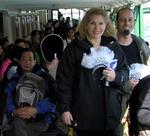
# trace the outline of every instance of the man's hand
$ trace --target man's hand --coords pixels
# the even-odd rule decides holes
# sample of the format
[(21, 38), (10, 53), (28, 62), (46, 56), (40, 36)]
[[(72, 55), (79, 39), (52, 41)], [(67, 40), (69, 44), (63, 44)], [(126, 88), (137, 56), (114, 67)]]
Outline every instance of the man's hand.
[(47, 69), (49, 70), (53, 69), (57, 64), (58, 66), (58, 58), (54, 58), (51, 62), (47, 63), (46, 64)]
[(21, 117), (19, 118), (26, 119), (30, 119), (30, 118), (35, 116), (37, 112), (37, 109), (34, 107), (22, 107), (24, 108), (19, 108), (14, 111), (14, 116)]
[(138, 84), (139, 80), (136, 80), (133, 79), (129, 80), (129, 81), (132, 88), (132, 91), (137, 84)]

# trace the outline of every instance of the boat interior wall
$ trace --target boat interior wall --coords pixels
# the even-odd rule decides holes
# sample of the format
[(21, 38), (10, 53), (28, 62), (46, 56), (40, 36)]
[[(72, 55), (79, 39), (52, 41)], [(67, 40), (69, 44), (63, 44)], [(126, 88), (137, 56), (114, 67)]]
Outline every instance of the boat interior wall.
[(72, 0), (0, 0), (1, 4), (0, 5), (0, 10), (27, 10), (46, 9), (51, 9), (68, 8), (74, 8), (97, 7), (103, 7), (107, 9), (110, 9), (115, 7), (119, 7), (124, 5), (131, 4), (137, 5), (139, 4), (148, 2), (150, 0), (91, 0)]

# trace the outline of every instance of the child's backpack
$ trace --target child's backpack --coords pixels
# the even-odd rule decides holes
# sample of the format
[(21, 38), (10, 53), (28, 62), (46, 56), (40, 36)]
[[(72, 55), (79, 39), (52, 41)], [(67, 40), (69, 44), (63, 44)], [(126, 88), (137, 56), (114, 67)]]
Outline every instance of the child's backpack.
[(27, 73), (23, 75), (19, 80), (16, 87), (16, 103), (18, 107), (30, 106), (34, 106), (41, 100), (42, 100), (45, 94), (45, 80), (41, 77), (33, 73)]
[(130, 121), (130, 125), (129, 130), (130, 136), (141, 136), (138, 134), (142, 132), (144, 133), (149, 130), (150, 132), (150, 75), (148, 75), (139, 81), (139, 82), (135, 87), (132, 93), (129, 101), (129, 105)]

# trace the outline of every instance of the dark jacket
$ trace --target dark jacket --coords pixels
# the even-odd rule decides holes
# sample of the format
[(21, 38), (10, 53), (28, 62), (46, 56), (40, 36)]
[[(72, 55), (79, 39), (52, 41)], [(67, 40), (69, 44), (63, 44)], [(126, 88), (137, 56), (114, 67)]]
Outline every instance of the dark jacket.
[[(140, 57), (142, 64), (149, 65), (150, 63), (150, 49), (148, 45), (146, 44), (144, 40), (140, 38), (135, 35), (132, 34), (132, 37), (135, 42), (139, 52)], [(131, 86), (129, 82), (127, 82), (123, 88), (123, 92), (128, 95), (130, 95), (132, 91), (132, 90)]]
[(105, 80), (95, 81), (92, 73), (93, 69), (88, 69), (81, 66), (81, 63), (84, 53), (89, 54), (92, 46), (87, 40), (83, 41), (78, 39), (76, 39), (69, 44), (64, 52), (63, 56), (59, 64), (57, 73), (56, 77), (58, 88), (57, 92), (61, 108), (61, 112), (70, 111), (72, 114), (74, 119), (78, 124), (77, 128), (83, 130), (108, 130), (113, 129), (119, 124), (121, 107), (120, 102), (118, 96), (118, 91), (119, 87), (123, 85), (128, 79), (128, 69), (126, 64), (125, 59), (121, 50), (117, 43), (108, 37), (102, 37), (102, 45), (107, 47), (114, 51), (115, 57), (113, 57), (119, 61), (116, 68), (116, 77), (115, 81), (109, 83), (109, 87), (105, 87)]
[[(132, 34), (132, 37), (134, 41), (135, 42), (138, 49), (138, 50), (142, 64), (149, 65), (150, 63), (150, 49), (149, 47), (142, 38), (137, 37), (137, 36)], [(130, 97), (132, 92), (132, 88), (130, 82), (131, 81), (127, 81), (123, 87), (122, 88), (122, 93), (123, 91), (122, 98), (122, 116), (123, 118), (125, 111), (126, 113), (126, 109), (128, 105), (128, 101)]]
[[(32, 73), (36, 74), (44, 78), (45, 80), (45, 85), (46, 87), (44, 99), (40, 100), (37, 104), (36, 107), (38, 112), (37, 114), (42, 116), (44, 120), (48, 123), (52, 123), (53, 121), (53, 117), (52, 119), (50, 114), (47, 113), (51, 112), (55, 114), (56, 114), (56, 104), (53, 96), (54, 96), (55, 89), (56, 87), (54, 79), (48, 74), (48, 71), (45, 67), (41, 68), (37, 66), (36, 65), (33, 69)], [(7, 96), (7, 115), (10, 116), (11, 116), (13, 111), (17, 108), (15, 101), (15, 97), (14, 97), (16, 89), (16, 87), (17, 83), (22, 76), (23, 74), (21, 67), (18, 67), (17, 71), (11, 79), (5, 89), (5, 92)]]
[(149, 47), (143, 39), (138, 37), (134, 35), (132, 35), (132, 37), (136, 44), (138, 48), (140, 57), (143, 64), (148, 65), (150, 64), (150, 48)]
[(139, 81), (139, 82), (135, 87), (131, 95), (129, 102), (130, 110), (129, 108), (130, 118), (130, 128), (129, 126), (130, 134), (132, 136), (138, 136), (139, 128), (142, 131), (146, 130), (150, 130), (150, 98), (150, 75), (148, 75)]

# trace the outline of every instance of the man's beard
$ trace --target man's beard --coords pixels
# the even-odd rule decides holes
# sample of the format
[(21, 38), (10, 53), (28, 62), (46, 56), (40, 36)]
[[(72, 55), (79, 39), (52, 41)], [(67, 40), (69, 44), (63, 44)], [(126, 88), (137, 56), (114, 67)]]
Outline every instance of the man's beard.
[(124, 29), (122, 33), (125, 37), (126, 36), (130, 34), (130, 29)]

